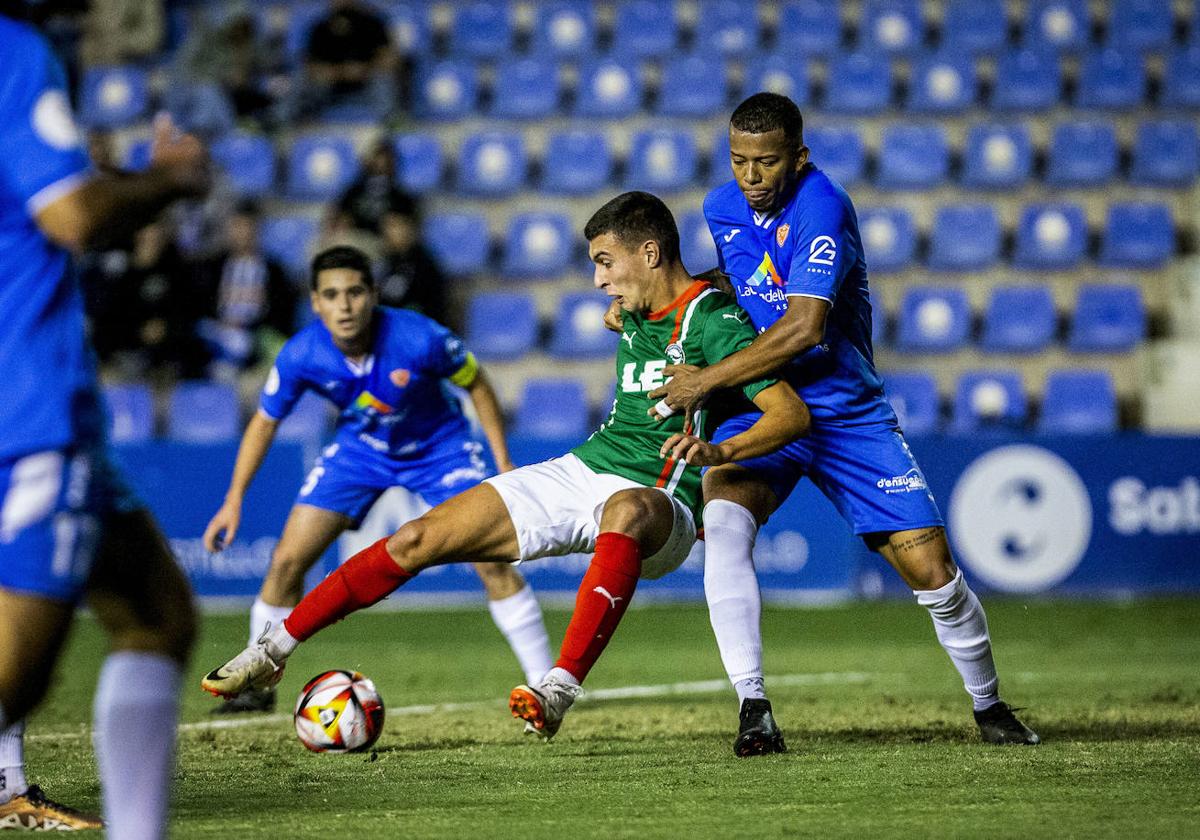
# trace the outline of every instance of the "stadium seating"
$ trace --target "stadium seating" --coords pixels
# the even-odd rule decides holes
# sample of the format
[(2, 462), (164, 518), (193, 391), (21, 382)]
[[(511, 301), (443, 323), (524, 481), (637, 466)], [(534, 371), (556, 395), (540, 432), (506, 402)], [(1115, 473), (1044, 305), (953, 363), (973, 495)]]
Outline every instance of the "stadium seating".
[(1077, 266), (1083, 258), (1087, 243), (1087, 225), (1082, 208), (1075, 204), (1053, 203), (1026, 206), (1021, 215), (1016, 234), (1016, 246), (1013, 263), (1016, 267), (1046, 270), (1065, 270)]
[(866, 168), (866, 149), (862, 137), (857, 130), (849, 126), (833, 127), (825, 126), (804, 129), (805, 142), (810, 150), (810, 160), (830, 178), (845, 188), (854, 186), (863, 179)]
[(426, 217), (423, 227), (425, 242), (443, 270), (451, 275), (469, 275), (483, 271), (488, 265), (491, 246), (487, 221), (482, 214), (461, 212), (434, 214)]
[(432, 134), (414, 133), (405, 133), (395, 136), (394, 145), (396, 159), (397, 179), (405, 191), (417, 195), (423, 195), (441, 186), (444, 167), (442, 149), (436, 136)]
[(588, 406), (584, 384), (576, 379), (529, 379), (525, 384), (512, 428), (512, 434), (562, 442), (569, 445), (581, 442), (591, 431)]
[(306, 278), (310, 253), (310, 244), (315, 240), (318, 229), (317, 220), (310, 216), (296, 214), (291, 215), (267, 217), (263, 220), (260, 231), (260, 241), (264, 252), (285, 267), (294, 278)]
[(613, 42), (612, 49), (615, 55), (627, 58), (661, 58), (671, 53), (676, 46), (678, 31), (674, 3), (669, 0), (626, 0), (617, 5), (613, 30)]
[(164, 96), (164, 105), (176, 124), (185, 131), (208, 137), (220, 136), (234, 129), (236, 116), (233, 104), (225, 90), (219, 84), (204, 81), (188, 82), (177, 81), (169, 87)]
[(1088, 41), (1091, 24), (1086, 0), (1033, 0), (1026, 7), (1026, 15), (1022, 29), (1024, 36), (1023, 43), (1030, 47), (1063, 51), (1079, 49)]
[(1144, 337), (1146, 330), (1146, 314), (1140, 288), (1134, 285), (1089, 284), (1080, 287), (1074, 309), (1068, 343), (1069, 349), (1079, 352), (1126, 352), (1133, 349)]
[(1056, 370), (1048, 373), (1037, 430), (1049, 434), (1108, 434), (1118, 430), (1118, 403), (1114, 384), (1110, 374), (1103, 370)]
[(299, 200), (318, 201), (328, 201), (337, 199), (355, 178), (359, 167), (353, 144), (348, 138), (335, 135), (311, 135), (298, 138), (293, 142), (288, 156), (286, 189), (288, 197)]
[(1049, 152), (1046, 183), (1058, 187), (1103, 187), (1116, 176), (1119, 150), (1115, 129), (1112, 123), (1101, 121), (1073, 121), (1057, 125), (1052, 135)]
[(789, 52), (804, 56), (828, 56), (841, 48), (841, 5), (839, 0), (787, 0), (780, 9), (777, 33), (777, 43), (786, 45)]
[(963, 112), (973, 105), (977, 96), (978, 82), (974, 64), (970, 58), (961, 54), (949, 52), (926, 56), (915, 63), (910, 80), (907, 107), (911, 112), (923, 114), (954, 114)]
[(959, 349), (967, 343), (971, 325), (971, 316), (966, 292), (962, 288), (910, 287), (902, 298), (898, 326), (896, 348), (903, 352), (943, 353)]
[(971, 54), (995, 54), (1003, 48), (1006, 42), (1008, 22), (1003, 0), (949, 0), (945, 7), (941, 28), (941, 44)]
[(609, 183), (612, 176), (613, 162), (606, 136), (602, 132), (582, 129), (550, 134), (542, 162), (540, 187), (545, 192), (567, 195), (583, 195), (596, 192)]
[(929, 189), (941, 185), (946, 179), (949, 168), (949, 150), (945, 130), (941, 125), (918, 125), (896, 124), (885, 129), (881, 143), (879, 165), (876, 184), (880, 189), (903, 190)]
[(964, 186), (975, 189), (1015, 189), (1026, 183), (1031, 176), (1033, 168), (1033, 150), (1028, 128), (1024, 125), (977, 124), (971, 127), (967, 136), (962, 181)]
[(638, 132), (634, 135), (626, 171), (626, 186), (630, 189), (640, 189), (655, 193), (677, 192), (689, 186), (695, 178), (699, 156), (691, 132), (680, 130), (657, 129)]
[(1153, 120), (1139, 124), (1136, 139), (1132, 150), (1131, 183), (1143, 186), (1168, 187), (1189, 187), (1195, 182), (1200, 166), (1200, 140), (1195, 123), (1189, 120)]
[(992, 292), (983, 319), (983, 328), (980, 346), (984, 351), (1002, 353), (1035, 353), (1047, 349), (1054, 340), (1057, 327), (1057, 315), (1051, 290), (1047, 287), (1032, 285), (1008, 285), (995, 288)]
[(574, 236), (569, 219), (561, 213), (545, 212), (527, 212), (511, 216), (505, 238), (501, 271), (507, 277), (523, 279), (549, 279), (557, 276), (566, 270), (570, 261)]
[(561, 91), (557, 65), (552, 61), (531, 57), (525, 57), (505, 62), (497, 67), (492, 103), (489, 112), (492, 117), (515, 119), (536, 119), (550, 116), (557, 110)]
[(733, 178), (732, 172), (728, 125), (722, 125), (715, 132), (709, 158), (709, 180), (712, 185), (719, 185), (727, 182)]
[(236, 438), (240, 432), (238, 395), (233, 386), (222, 383), (187, 381), (176, 386), (170, 397), (168, 411), (167, 434), (171, 439), (192, 443), (210, 443), (230, 441)]
[(910, 213), (902, 207), (863, 208), (858, 214), (861, 237), (868, 269), (872, 272), (893, 272), (906, 270), (912, 265), (917, 245), (917, 236), (914, 222)]
[(843, 53), (839, 52), (830, 57), (828, 75), (823, 104), (824, 109), (830, 113), (852, 115), (868, 115), (884, 111), (890, 103), (892, 92), (892, 66), (887, 57), (875, 52), (863, 52)]
[(103, 390), (109, 416), (109, 437), (113, 443), (143, 442), (153, 438), (155, 417), (153, 396), (148, 386), (144, 384), (106, 385)]
[(681, 255), (685, 268), (693, 274), (704, 272), (717, 265), (717, 251), (709, 228), (701, 210), (696, 210), (679, 214), (679, 224)]
[(148, 80), (146, 72), (140, 68), (128, 66), (115, 66), (89, 69), (83, 75), (80, 97), (80, 118), (83, 124), (93, 128), (112, 129), (127, 127), (135, 123), (145, 115), (149, 106)]
[(1117, 203), (1109, 206), (1100, 253), (1100, 264), (1116, 267), (1133, 268), (1161, 268), (1174, 252), (1175, 246), (1174, 226), (1169, 207), (1162, 203), (1143, 202), (1139, 203)]
[(859, 37), (860, 47), (873, 51), (881, 51), (887, 54), (906, 54), (916, 49), (922, 42), (924, 31), (919, 0), (865, 0), (860, 20)]
[(747, 63), (741, 95), (742, 99), (762, 90), (787, 96), (803, 109), (809, 104), (810, 92), (809, 69), (807, 61), (803, 58), (789, 54), (771, 53), (757, 57)]
[(414, 56), (422, 54), (428, 50), (432, 40), (426, 4), (419, 2), (396, 2), (392, 0), (383, 10), (386, 16), (389, 32), (397, 52), (404, 56)]
[(535, 305), (532, 296), (510, 292), (478, 293), (469, 302), (465, 318), (466, 326), (464, 338), (467, 345), (481, 360), (506, 360), (518, 358), (533, 350), (538, 338), (538, 323)]
[(414, 88), (414, 115), (425, 120), (458, 120), (470, 115), (475, 108), (479, 93), (477, 72), (473, 62), (462, 60), (443, 60), (437, 62), (420, 64), (415, 75)]
[(955, 394), (951, 430), (959, 434), (976, 433), (991, 430), (1019, 430), (1027, 420), (1028, 406), (1020, 374), (1012, 370), (985, 370), (967, 372), (960, 377)]
[(586, 54), (594, 48), (596, 37), (595, 9), (591, 0), (557, 0), (553, 2), (536, 4), (533, 43), (534, 54), (544, 55), (548, 53), (564, 57), (578, 57)]
[(916, 372), (893, 372), (886, 375), (884, 382), (885, 394), (896, 413), (901, 428), (906, 435), (917, 435), (928, 434), (938, 431), (940, 423), (940, 401), (936, 381), (931, 374)]
[(723, 63), (708, 56), (688, 55), (671, 59), (663, 64), (657, 111), (662, 116), (697, 118), (714, 116), (726, 107), (726, 82)]
[(466, 195), (493, 198), (501, 198), (514, 194), (524, 182), (527, 168), (527, 159), (522, 135), (514, 132), (488, 131), (466, 137), (460, 149), (457, 165), (459, 191)]
[(454, 10), (454, 18), (450, 35), (450, 48), (456, 53), (474, 58), (491, 59), (497, 58), (511, 51), (513, 39), (512, 12), (510, 4), (504, 0), (482, 0), (459, 5)]
[(1162, 104), (1169, 107), (1183, 109), (1200, 109), (1200, 38), (1194, 38), (1189, 46), (1176, 48), (1169, 54), (1163, 78)]
[(582, 66), (580, 71), (574, 111), (576, 115), (584, 117), (621, 118), (633, 115), (641, 105), (644, 84), (640, 69), (636, 64), (631, 66), (613, 59), (604, 59)]
[(1019, 48), (1004, 52), (998, 60), (991, 102), (993, 108), (999, 110), (1025, 112), (1034, 112), (1047, 110), (1058, 104), (1062, 85), (1062, 79), (1060, 63), (1056, 55), (1050, 52), (1025, 48)]
[(1162, 49), (1170, 43), (1174, 25), (1171, 4), (1162, 0), (1113, 0), (1106, 29), (1107, 45), (1135, 50)]
[(275, 183), (276, 165), (274, 147), (266, 137), (235, 132), (227, 134), (213, 142), (210, 148), (212, 159), (229, 178), (234, 190), (242, 197), (261, 197), (271, 191)]
[(930, 248), (928, 264), (931, 269), (946, 271), (977, 271), (989, 268), (999, 260), (1002, 235), (999, 217), (994, 206), (987, 204), (963, 204), (938, 208), (931, 231)]
[(127, 147), (122, 164), (125, 169), (132, 171), (142, 171), (149, 167), (151, 151), (151, 141), (147, 138), (133, 140)]
[(760, 42), (757, 20), (752, 7), (748, 11), (746, 3), (735, 0), (703, 0), (699, 6), (695, 35), (695, 48), (707, 56), (743, 57), (755, 50)]
[(303, 394), (291, 412), (280, 424), (277, 431), (277, 437), (281, 440), (312, 444), (321, 443), (330, 430), (332, 408), (330, 403), (322, 397), (310, 391)]
[(1143, 59), (1137, 52), (1110, 48), (1086, 53), (1081, 62), (1076, 104), (1079, 108), (1113, 109), (1131, 108), (1141, 104), (1146, 92), (1146, 77)]
[(569, 293), (563, 296), (559, 303), (552, 326), (549, 347), (549, 351), (552, 356), (563, 359), (590, 359), (611, 357), (620, 339), (618, 335), (604, 327), (603, 317), (609, 306), (608, 296), (601, 293), (591, 291)]

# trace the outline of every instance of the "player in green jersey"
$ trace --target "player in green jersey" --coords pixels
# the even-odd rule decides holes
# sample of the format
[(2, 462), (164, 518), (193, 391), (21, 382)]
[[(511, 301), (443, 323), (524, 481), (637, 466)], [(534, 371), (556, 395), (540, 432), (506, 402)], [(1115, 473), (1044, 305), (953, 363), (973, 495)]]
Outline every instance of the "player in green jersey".
[(640, 578), (657, 578), (680, 566), (694, 542), (700, 504), (700, 469), (772, 451), (808, 432), (809, 410), (790, 387), (769, 379), (750, 383), (718, 400), (723, 411), (762, 410), (749, 429), (717, 446), (702, 440), (709, 408), (688, 417), (672, 416), (659, 424), (646, 415), (646, 394), (661, 384), (667, 363), (712, 364), (750, 344), (756, 335), (733, 300), (689, 276), (680, 261), (678, 230), (666, 204), (645, 192), (619, 195), (596, 212), (585, 228), (597, 286), (620, 304), (628, 315), (617, 358), (618, 389), (611, 415), (588, 440), (564, 456), (495, 476), (440, 505), (350, 559), (306, 596), (282, 623), (201, 682), (206, 690), (224, 696), (272, 685), (280, 678), (285, 660), (301, 641), (354, 611), (374, 604), (429, 566), (454, 562), (514, 562), (594, 550), (556, 665), (537, 687), (519, 686), (510, 695), (510, 709), (532, 731), (551, 738), (624, 613)]

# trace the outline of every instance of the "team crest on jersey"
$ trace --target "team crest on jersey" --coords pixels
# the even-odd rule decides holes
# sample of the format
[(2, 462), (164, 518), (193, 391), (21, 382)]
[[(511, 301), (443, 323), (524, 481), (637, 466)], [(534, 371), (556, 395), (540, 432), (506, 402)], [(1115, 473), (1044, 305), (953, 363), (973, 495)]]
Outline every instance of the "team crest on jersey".
[(665, 349), (666, 355), (671, 364), (676, 365), (683, 364), (685, 360), (685, 356), (682, 344), (677, 341), (668, 345)]
[(402, 369), (396, 369), (390, 372), (389, 377), (390, 381), (398, 388), (405, 388), (409, 383), (411, 378), (411, 374), (409, 370), (400, 368)]
[(777, 228), (776, 237), (778, 247), (782, 247), (786, 241), (790, 230), (790, 224), (784, 223)]

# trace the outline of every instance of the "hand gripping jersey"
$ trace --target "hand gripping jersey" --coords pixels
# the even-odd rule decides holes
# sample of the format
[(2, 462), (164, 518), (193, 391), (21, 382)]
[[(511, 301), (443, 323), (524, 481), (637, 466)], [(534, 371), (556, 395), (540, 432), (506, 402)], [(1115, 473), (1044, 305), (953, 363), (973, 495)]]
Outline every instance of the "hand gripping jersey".
[[(678, 413), (660, 422), (646, 414), (652, 404), (645, 395), (664, 384), (663, 369), (669, 364), (712, 365), (751, 343), (756, 336), (744, 313), (728, 296), (699, 280), (666, 308), (644, 316), (624, 311), (624, 324), (616, 360), (617, 388), (612, 410), (606, 421), (573, 453), (595, 472), (618, 475), (649, 487), (662, 487), (679, 498), (692, 510), (698, 522), (701, 505), (701, 469), (659, 456), (662, 444), (673, 434), (686, 431), (701, 437), (716, 424), (710, 414), (754, 410), (753, 406), (722, 404), (721, 399), (689, 418)], [(746, 399), (752, 399), (775, 380), (759, 380), (739, 389)]]
[(895, 422), (895, 416), (883, 395), (881, 380), (874, 367), (871, 340), (871, 304), (856, 214), (847, 194), (815, 166), (808, 164), (792, 194), (778, 211), (763, 216), (750, 208), (735, 180), (713, 190), (706, 198), (703, 210), (718, 251), (719, 267), (730, 277), (740, 305), (747, 311), (759, 333), (766, 330), (784, 314), (790, 296), (816, 297), (831, 302), (824, 342), (796, 359), (782, 373), (808, 404), (817, 421), (841, 423)]

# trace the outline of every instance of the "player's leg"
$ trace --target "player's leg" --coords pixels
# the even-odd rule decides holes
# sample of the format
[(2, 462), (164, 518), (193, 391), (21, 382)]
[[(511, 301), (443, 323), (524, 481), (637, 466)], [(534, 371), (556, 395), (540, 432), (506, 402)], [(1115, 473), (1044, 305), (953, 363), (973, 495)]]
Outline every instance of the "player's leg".
[(528, 683), (539, 682), (552, 665), (549, 641), (540, 605), (534, 592), (516, 567), (509, 564), (487, 563), (475, 563), (473, 567), (483, 583), (491, 617), (513, 651)]

